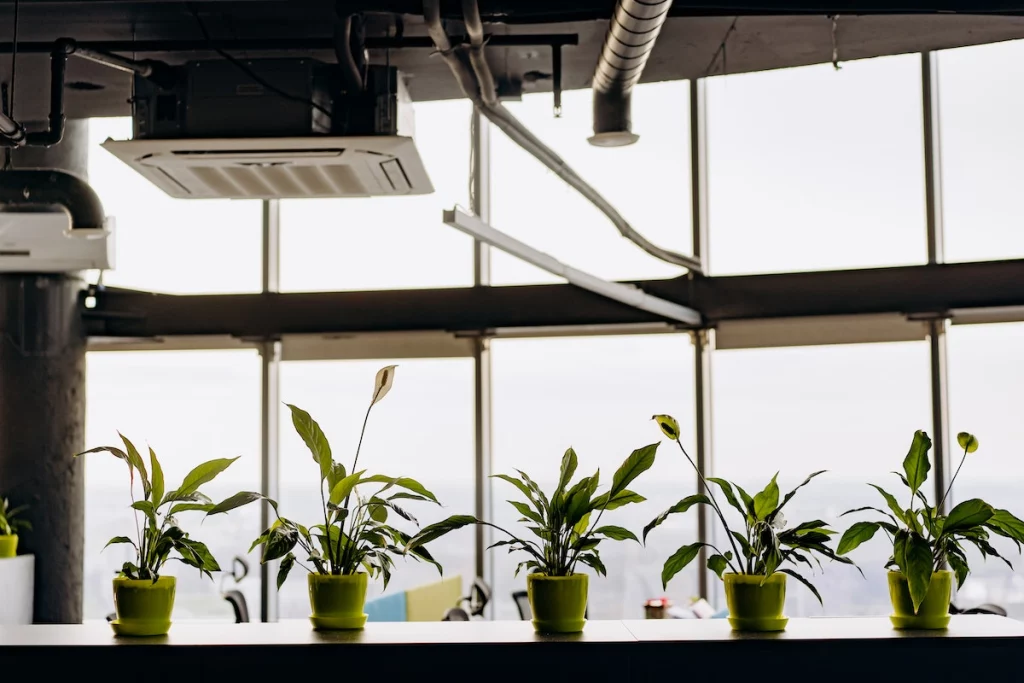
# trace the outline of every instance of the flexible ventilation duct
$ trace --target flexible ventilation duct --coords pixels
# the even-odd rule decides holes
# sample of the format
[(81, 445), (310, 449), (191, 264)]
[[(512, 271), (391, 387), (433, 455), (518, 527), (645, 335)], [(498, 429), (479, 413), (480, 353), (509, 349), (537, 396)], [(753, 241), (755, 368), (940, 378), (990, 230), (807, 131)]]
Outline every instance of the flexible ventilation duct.
[(610, 147), (632, 144), (639, 138), (631, 131), (631, 93), (634, 86), (638, 83), (671, 6), (671, 1), (618, 0), (609, 27), (593, 78), (594, 99), (593, 103), (594, 135), (588, 140), (593, 145)]
[(104, 213), (101, 202), (92, 187), (83, 180), (69, 173), (55, 170), (11, 170), (0, 172), (0, 207), (60, 208), (70, 216), (72, 229), (102, 229), (104, 225)]

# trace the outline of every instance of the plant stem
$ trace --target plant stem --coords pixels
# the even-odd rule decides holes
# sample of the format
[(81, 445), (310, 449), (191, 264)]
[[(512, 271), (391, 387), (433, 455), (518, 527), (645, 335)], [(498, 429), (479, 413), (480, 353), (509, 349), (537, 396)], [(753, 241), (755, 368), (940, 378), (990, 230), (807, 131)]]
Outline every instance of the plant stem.
[(936, 509), (940, 511), (945, 500), (951, 491), (952, 486), (962, 467), (966, 459), (967, 453), (967, 449), (965, 448), (961, 461), (942, 498), (939, 502)]
[[(379, 396), (380, 389), (374, 395), (364, 417), (356, 452), (350, 474), (355, 473), (366, 429), (371, 411)], [(353, 486), (346, 497), (344, 503), (343, 508), (348, 510), (348, 508), (352, 492), (356, 488)], [(328, 530), (328, 544), (330, 548), (330, 536)], [(350, 535), (350, 544), (353, 543), (353, 539)], [(344, 522), (340, 528), (344, 530)], [(339, 536), (339, 547), (341, 544), (341, 539)], [(341, 553), (339, 548), (339, 561)]]
[(726, 535), (735, 554), (737, 560), (742, 556), (738, 549), (729, 527), (713, 493), (703, 475), (692, 459), (685, 450), (680, 441), (676, 440), (677, 445), (681, 451), (690, 463), (702, 484), (704, 489), (707, 494), (712, 505), (725, 529)]

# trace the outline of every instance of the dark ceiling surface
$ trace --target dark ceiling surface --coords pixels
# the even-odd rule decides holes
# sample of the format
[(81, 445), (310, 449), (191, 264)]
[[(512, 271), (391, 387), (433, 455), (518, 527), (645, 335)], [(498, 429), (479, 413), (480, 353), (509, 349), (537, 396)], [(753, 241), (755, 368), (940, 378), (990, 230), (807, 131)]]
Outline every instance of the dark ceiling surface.
[[(855, 0), (825, 2), (748, 0), (742, 3), (710, 2), (675, 2), (644, 75), (644, 81), (672, 80), (830, 62), (836, 47), (840, 61), (1024, 38), (1024, 2), (890, 2)], [(333, 53), (326, 49), (338, 12), (367, 12), (367, 35), (375, 39), (425, 36), (418, 0), (339, 1), (291, 0), (209, 0), (193, 3), (154, 0), (129, 2), (101, 0), (20, 0), (15, 117), (27, 121), (43, 119), (47, 111), (48, 57), (43, 51), (48, 43), (63, 35), (84, 42), (117, 42), (132, 47), (135, 55), (175, 62), (214, 57), (214, 52), (195, 49), (205, 45), (192, 8), (197, 12), (219, 46), (232, 46), (231, 53), (243, 59), (277, 56), (313, 56), (333, 63)], [(560, 34), (575, 36), (579, 44), (562, 47), (564, 89), (588, 88), (614, 1), (562, 2), (555, 0), (480, 0), (480, 8), (491, 35)], [(70, 60), (68, 74), (67, 114), (72, 117), (128, 115), (132, 80), (125, 74), (80, 60)], [(462, 96), (446, 67), (427, 47), (371, 49), (371, 61), (396, 65), (406, 74), (412, 97), (418, 100), (448, 99)], [(489, 47), (488, 56), (498, 80), (524, 92), (551, 90), (552, 49), (540, 38), (537, 45)], [(15, 2), (0, 0), (0, 80), (10, 81)], [(442, 3), (451, 35), (462, 35), (458, 2)]]

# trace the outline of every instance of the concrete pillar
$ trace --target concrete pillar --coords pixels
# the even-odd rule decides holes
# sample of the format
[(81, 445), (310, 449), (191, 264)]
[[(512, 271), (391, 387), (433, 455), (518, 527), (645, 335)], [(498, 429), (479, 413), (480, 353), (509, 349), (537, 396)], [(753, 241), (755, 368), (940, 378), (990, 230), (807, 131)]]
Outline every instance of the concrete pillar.
[[(0, 273), (0, 491), (10, 497), (13, 505), (28, 504), (27, 518), (34, 527), (19, 540), (19, 552), (35, 554), (34, 622), (39, 623), (81, 623), (82, 617), (84, 526), (84, 465), (72, 456), (84, 448), (86, 338), (79, 310), (78, 298), (85, 285), (80, 273), (56, 274)], [(52, 168), (69, 171), (85, 179), (87, 168), (88, 121), (69, 121), (63, 141), (53, 148), (15, 150), (12, 164), (15, 169)]]

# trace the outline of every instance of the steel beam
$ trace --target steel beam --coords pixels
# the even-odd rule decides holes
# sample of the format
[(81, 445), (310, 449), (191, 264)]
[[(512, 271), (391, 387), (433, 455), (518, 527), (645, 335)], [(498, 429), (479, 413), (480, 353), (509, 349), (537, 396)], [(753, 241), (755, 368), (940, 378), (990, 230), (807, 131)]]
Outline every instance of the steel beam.
[[(318, 334), (423, 330), (478, 331), (501, 328), (633, 325), (666, 322), (665, 318), (569, 285), (551, 285), (376, 291), (210, 295), (170, 295), (109, 288), (98, 294), (95, 309), (82, 309), (91, 337), (164, 337), (188, 335), (227, 335), (245, 338), (260, 338), (285, 334)], [(974, 309), (1024, 307), (1024, 260), (994, 262), (945, 264), (857, 270), (645, 281), (636, 284), (647, 293), (701, 311), (711, 326), (723, 320), (887, 313), (913, 315)]]
[[(281, 342), (274, 336), (266, 336), (258, 344), (261, 361), (261, 470), (260, 493), (274, 500), (279, 500), (279, 418), (280, 410), (279, 373), (282, 350)], [(267, 294), (278, 292), (279, 287), (280, 205), (278, 200), (263, 200), (262, 205), (262, 291)], [(276, 577), (277, 561), (260, 564), (260, 615), (263, 622), (276, 621), (278, 616), (278, 593), (276, 589)], [(260, 533), (276, 520), (268, 503), (262, 500), (260, 511)]]

